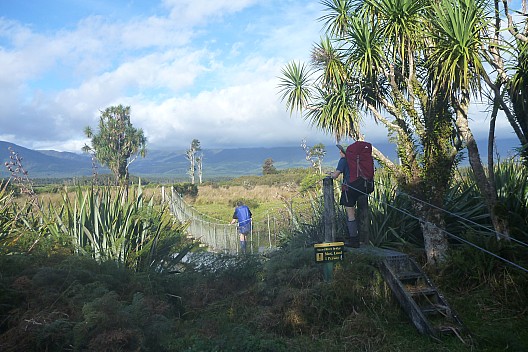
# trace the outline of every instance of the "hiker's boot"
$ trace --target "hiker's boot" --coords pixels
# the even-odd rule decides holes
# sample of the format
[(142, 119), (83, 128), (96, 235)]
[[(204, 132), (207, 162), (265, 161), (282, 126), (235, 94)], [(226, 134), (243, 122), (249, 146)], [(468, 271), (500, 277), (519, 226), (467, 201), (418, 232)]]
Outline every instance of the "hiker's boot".
[(358, 233), (357, 228), (357, 223), (356, 219), (351, 221), (347, 221), (347, 226), (349, 234), (349, 237), (348, 246), (354, 248), (359, 248), (360, 246), (360, 242)]

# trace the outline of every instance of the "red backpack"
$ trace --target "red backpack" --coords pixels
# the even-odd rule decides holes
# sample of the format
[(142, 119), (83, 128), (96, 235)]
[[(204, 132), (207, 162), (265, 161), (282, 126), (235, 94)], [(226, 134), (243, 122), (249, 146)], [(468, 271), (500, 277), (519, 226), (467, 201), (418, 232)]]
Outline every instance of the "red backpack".
[(363, 141), (356, 141), (347, 147), (345, 155), (350, 173), (349, 185), (360, 177), (368, 181), (374, 180), (374, 161), (372, 155), (372, 146), (370, 143)]

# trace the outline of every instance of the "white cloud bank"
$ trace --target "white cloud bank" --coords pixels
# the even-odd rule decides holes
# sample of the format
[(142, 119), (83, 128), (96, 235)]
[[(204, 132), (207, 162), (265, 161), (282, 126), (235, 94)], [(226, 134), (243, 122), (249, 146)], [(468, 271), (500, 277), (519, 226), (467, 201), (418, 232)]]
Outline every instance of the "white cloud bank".
[[(312, 42), (319, 40), (321, 23), (316, 20), (321, 14), (320, 2), (269, 0), (265, 1), (249, 0), (164, 0), (145, 9), (123, 11), (128, 17), (120, 17), (116, 5), (126, 5), (126, 1), (109, 4), (106, 12), (100, 3), (96, 12), (87, 11), (73, 26), (57, 22), (42, 29), (39, 21), (46, 22), (48, 18), (28, 20), (0, 17), (0, 99), (0, 139), (32, 148), (61, 150), (79, 152), (86, 140), (83, 134), (84, 126), (96, 127), (101, 110), (116, 104), (130, 105), (133, 125), (143, 129), (149, 141), (149, 148), (184, 150), (194, 138), (199, 139), (203, 148), (299, 145), (302, 138), (307, 138), (309, 144), (332, 142), (332, 137), (318, 131), (296, 115), (290, 117), (279, 97), (277, 86), (281, 68), (291, 60), (307, 61)], [(371, 140), (386, 141), (385, 129), (369, 122), (365, 132)], [(486, 131), (484, 124), (476, 124), (475, 132)], [(509, 129), (506, 123), (499, 126), (501, 133)], [(15, 6), (17, 2), (10, 4), (3, 2), (0, 7)], [(37, 2), (34, 7), (46, 7), (45, 3)]]

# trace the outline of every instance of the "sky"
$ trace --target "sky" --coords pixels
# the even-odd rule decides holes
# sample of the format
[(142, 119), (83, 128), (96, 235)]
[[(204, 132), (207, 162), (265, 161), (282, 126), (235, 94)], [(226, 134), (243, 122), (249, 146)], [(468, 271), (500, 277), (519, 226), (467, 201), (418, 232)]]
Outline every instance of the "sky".
[[(334, 139), (311, 125), (298, 114), (290, 115), (280, 98), (278, 86), (281, 71), (289, 61), (308, 62), (311, 46), (321, 38), (322, 23), (317, 19), (324, 14), (320, 0), (47, 0), (0, 0), (0, 139), (30, 148), (77, 152), (89, 141), (84, 134), (85, 126), (96, 128), (102, 110), (120, 104), (131, 107), (131, 121), (134, 127), (143, 129), (148, 141), (148, 149), (181, 151), (187, 149), (193, 139), (199, 139), (202, 149), (256, 147), (299, 146), (304, 138), (309, 145), (334, 143)], [(483, 106), (475, 105), (472, 109), (471, 124), (474, 134), (485, 138), (489, 117)], [(387, 140), (385, 128), (366, 121), (363, 131), (367, 140), (374, 142)], [(498, 135), (513, 137), (509, 124), (503, 119), (498, 122)]]

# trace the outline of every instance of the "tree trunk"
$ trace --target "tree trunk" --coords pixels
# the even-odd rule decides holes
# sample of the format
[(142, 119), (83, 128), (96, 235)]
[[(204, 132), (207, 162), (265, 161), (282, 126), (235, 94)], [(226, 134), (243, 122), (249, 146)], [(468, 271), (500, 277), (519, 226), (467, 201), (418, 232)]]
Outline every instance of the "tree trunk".
[(490, 183), (490, 192), (495, 195), (497, 194), (495, 178), (494, 165), (494, 154), (493, 156), (494, 150), (495, 140), (496, 118), (498, 113), (499, 107), (498, 103), (497, 98), (495, 98), (492, 112), (490, 120), (490, 124), (488, 138), (488, 159), (487, 163), (489, 179)]
[(189, 171), (190, 171), (191, 183), (192, 184), (194, 185), (195, 183), (195, 156), (193, 152), (190, 162), (192, 162), (191, 163)]
[(476, 183), (484, 199), (494, 228), (497, 233), (498, 238), (503, 237), (508, 238), (508, 234), (506, 220), (499, 217), (497, 213), (497, 205), (498, 205), (496, 192), (491, 191), (495, 188), (491, 184), (492, 180), (488, 179), (481, 160), (477, 144), (469, 127), (467, 116), (468, 106), (468, 100), (466, 96), (459, 105), (457, 112), (456, 125), (463, 140), (465, 141), (468, 152), (469, 162), (475, 177)]
[(442, 211), (436, 208), (432, 208), (421, 203), (415, 203), (414, 207), (420, 218), (424, 220), (420, 222), (424, 240), (424, 247), (427, 258), (427, 263), (434, 265), (444, 262), (446, 259), (448, 247), (448, 240), (444, 229), (445, 227), (445, 222)]

